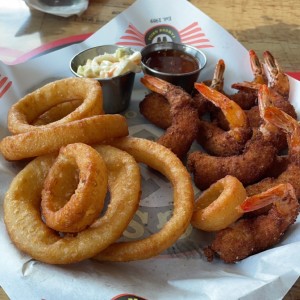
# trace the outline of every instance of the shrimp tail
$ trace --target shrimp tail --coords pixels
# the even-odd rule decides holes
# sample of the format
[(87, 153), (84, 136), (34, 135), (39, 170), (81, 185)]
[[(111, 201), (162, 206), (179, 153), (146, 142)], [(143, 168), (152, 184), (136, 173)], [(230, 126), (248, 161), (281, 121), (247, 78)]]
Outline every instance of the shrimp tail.
[(288, 98), (289, 94), (289, 89), (290, 89), (288, 76), (282, 71), (277, 61), (269, 51), (265, 51), (263, 54), (266, 66), (267, 69), (270, 75), (270, 80), (269, 84), (272, 89), (278, 93), (286, 98)]
[(287, 135), (288, 146), (289, 152), (289, 157), (290, 161), (296, 163), (300, 167), (300, 125), (297, 120), (292, 117), (283, 111), (276, 107), (266, 107), (264, 115), (264, 119), (266, 120), (275, 126), (282, 129)]
[(231, 87), (238, 90), (251, 90), (255, 91), (259, 90), (259, 89), (262, 84), (266, 84), (268, 81), (263, 65), (260, 61), (254, 50), (250, 50), (249, 53), (250, 60), (250, 64), (254, 78), (253, 78), (252, 82), (246, 81), (239, 83), (233, 83)]
[(225, 63), (223, 59), (220, 59), (216, 65), (212, 81), (210, 86), (211, 88), (216, 90), (221, 91), (223, 90), (224, 82), (224, 81)]
[(264, 111), (264, 119), (271, 123), (279, 128), (283, 129), (286, 133), (292, 135), (295, 131), (299, 131), (299, 125), (298, 121), (280, 109), (276, 107), (272, 106), (273, 107), (266, 107)]
[(267, 85), (263, 84), (260, 88), (258, 92), (258, 103), (260, 115), (262, 119), (264, 118), (264, 114), (267, 107), (269, 107), (274, 106), (273, 102), (271, 99), (270, 95), (270, 91)]
[(263, 65), (262, 64), (259, 59), (254, 50), (250, 50), (249, 52), (251, 69), (254, 76), (254, 80), (252, 80), (256, 83), (262, 84), (267, 83), (267, 77), (264, 71)]
[(169, 83), (156, 77), (145, 74), (141, 79), (142, 84), (143, 84), (150, 90), (157, 93), (164, 95), (167, 93), (170, 88)]
[(237, 128), (247, 127), (249, 125), (247, 117), (245, 113), (238, 104), (233, 101), (226, 96), (222, 93), (207, 86), (203, 83), (195, 83), (195, 87), (205, 98), (213, 103), (213, 104), (221, 109), (229, 123), (229, 127), (232, 129)]
[(282, 183), (259, 194), (248, 197), (245, 200), (237, 209), (240, 211), (245, 213), (257, 210), (282, 199), (287, 197), (289, 195), (292, 197), (296, 198), (295, 192), (294, 189), (291, 184), (287, 183), (284, 184)]
[(233, 88), (239, 90), (249, 90), (258, 91), (260, 88), (262, 84), (257, 82), (253, 82), (246, 81), (238, 83), (234, 83), (230, 86)]

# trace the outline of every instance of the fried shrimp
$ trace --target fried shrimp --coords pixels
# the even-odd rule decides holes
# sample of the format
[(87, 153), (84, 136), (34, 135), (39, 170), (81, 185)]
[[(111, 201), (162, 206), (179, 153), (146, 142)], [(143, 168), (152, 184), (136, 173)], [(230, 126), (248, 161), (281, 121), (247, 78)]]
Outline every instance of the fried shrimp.
[(153, 124), (160, 128), (165, 129), (166, 129), (171, 126), (172, 122), (172, 117), (170, 111), (170, 105), (167, 99), (163, 96), (157, 93), (153, 92), (148, 94), (147, 94), (141, 102), (140, 101), (139, 107), (140, 113), (149, 121)]
[[(213, 77), (209, 85), (209, 87), (215, 90), (223, 93), (224, 81), (225, 64), (224, 60), (220, 59), (217, 63), (214, 72)], [(196, 93), (193, 98), (197, 107), (199, 117), (208, 112), (214, 112), (217, 108), (212, 102), (208, 100), (200, 93), (195, 88)]]
[(170, 113), (172, 117), (172, 124), (158, 140), (157, 142), (165, 146), (170, 149), (180, 158), (184, 157), (190, 148), (197, 135), (198, 127), (198, 114), (197, 109), (194, 105), (191, 96), (182, 89), (167, 82), (149, 75), (146, 75), (140, 80), (147, 88), (164, 96), (168, 101), (170, 105)]
[(199, 128), (197, 138), (198, 143), (209, 153), (218, 156), (229, 156), (241, 153), (246, 143), (252, 135), (252, 132), (246, 115), (242, 109), (238, 105), (223, 94), (209, 87), (202, 83), (195, 83), (195, 88), (208, 100), (221, 109), (229, 125), (229, 130), (227, 131), (220, 128), (215, 123), (202, 120), (199, 123)]
[[(260, 194), (249, 197), (240, 205), (240, 210), (245, 213), (256, 210), (268, 205), (273, 204), (267, 213), (253, 218), (243, 218), (227, 228), (217, 232), (214, 240), (209, 248), (213, 253), (217, 253), (218, 256), (227, 263), (233, 263), (243, 259), (253, 254), (260, 252), (277, 244), (287, 230), (295, 221), (299, 213), (299, 204), (293, 188), (291, 184), (287, 183), (278, 185)], [(210, 252), (206, 250), (206, 253)]]
[(285, 149), (287, 146), (286, 136), (284, 132), (278, 127), (269, 122), (268, 120), (264, 118), (265, 112), (268, 106), (272, 108), (273, 104), (271, 100), (271, 93), (270, 89), (266, 85), (262, 85), (259, 90), (258, 93), (258, 100), (259, 114), (261, 118), (262, 122), (260, 122), (260, 125), (258, 129), (262, 132), (265, 138), (273, 143), (279, 151)]
[(277, 150), (269, 141), (266, 141), (261, 133), (258, 133), (246, 143), (242, 154), (225, 157), (212, 156), (200, 151), (196, 151), (188, 155), (187, 165), (188, 169), (193, 173), (195, 185), (202, 190), (207, 189), (209, 186), (227, 175), (231, 175), (239, 179), (244, 185), (248, 185), (262, 179), (266, 171), (273, 163), (276, 156)]
[[(232, 87), (240, 90), (238, 92), (234, 94), (229, 96), (232, 100), (236, 102), (240, 107), (246, 110), (248, 110), (257, 105), (257, 93), (253, 89), (239, 86), (239, 84), (232, 84)], [(262, 64), (256, 54), (254, 50), (250, 50), (249, 53), (251, 69), (254, 77), (252, 82), (254, 83), (265, 84), (268, 82), (267, 77), (264, 71)]]
[[(297, 119), (297, 115), (294, 107), (289, 101), (289, 96), (290, 86), (288, 77), (281, 69), (278, 63), (269, 51), (265, 51), (263, 55), (264, 55), (265, 64), (269, 74), (270, 79), (268, 85), (270, 89), (270, 100), (273, 104), (275, 106), (279, 108), (293, 117)], [(261, 87), (262, 83), (260, 82), (250, 82), (244, 81), (246, 82), (238, 83), (234, 84), (234, 88), (241, 89), (252, 89), (257, 92)]]
[[(238, 104), (244, 111), (247, 116), (249, 123), (250, 127), (258, 127), (262, 124), (262, 120), (259, 113), (259, 109), (257, 104), (258, 100), (258, 94), (257, 90), (250, 86), (245, 85), (243, 84), (235, 83), (230, 87), (238, 89), (238, 92), (233, 94), (227, 95), (230, 99)], [(258, 58), (254, 50), (250, 50), (249, 53), (250, 59), (250, 63), (253, 75), (253, 80), (248, 84), (267, 84), (268, 81), (262, 64)], [(219, 113), (220, 114), (215, 115), (215, 119), (220, 127), (224, 129), (228, 129), (228, 125), (226, 120), (223, 114)]]
[(299, 146), (300, 144), (300, 125), (298, 121), (283, 111), (275, 107), (268, 107), (265, 111), (264, 118), (272, 124), (282, 129), (287, 135), (288, 144), (289, 148), (289, 157), (291, 162), (295, 163), (300, 166)]
[(267, 69), (270, 75), (269, 85), (272, 90), (277, 93), (284, 97), (286, 99), (288, 99), (289, 95), (290, 88), (288, 76), (282, 71), (280, 66), (276, 59), (273, 56), (269, 51), (265, 51), (263, 54)]
[(297, 120), (296, 120), (281, 110), (275, 107), (267, 107), (265, 111), (264, 117), (267, 121), (276, 126), (280, 128), (287, 134), (288, 148), (288, 158), (289, 162), (283, 172), (279, 176), (275, 177), (268, 177), (257, 183), (247, 187), (247, 194), (251, 195), (255, 194), (281, 183), (290, 183), (294, 187), (297, 198), (300, 199), (300, 185), (299, 181), (300, 175), (300, 153), (299, 149), (300, 141), (300, 125)]
[[(263, 80), (256, 80), (249, 82), (245, 81), (241, 83), (236, 83), (231, 86), (241, 91), (246, 90), (248, 91), (252, 89), (253, 93), (257, 94), (263, 84), (269, 86), (269, 96), (268, 94), (269, 101), (272, 105), (277, 107), (284, 111), (293, 117), (297, 118), (296, 112), (294, 107), (289, 101), (289, 90), (290, 88), (288, 76), (282, 71), (278, 63), (269, 51), (265, 51), (263, 55), (267, 72), (269, 76), (269, 81), (264, 80), (264, 76), (260, 75), (256, 78), (262, 78)], [(260, 110), (257, 104), (249, 109), (245, 111), (249, 120), (250, 125), (252, 128), (256, 128), (260, 126), (264, 121), (260, 114)]]
[[(170, 112), (170, 105), (167, 99), (163, 95), (153, 92), (146, 95), (139, 105), (139, 109), (141, 114), (149, 121), (153, 124), (162, 129), (166, 129), (171, 126), (172, 122), (172, 116)], [(210, 84), (211, 87), (217, 90), (223, 90), (224, 78), (223, 76), (225, 68), (224, 60), (220, 60), (217, 64), (215, 69), (213, 78)], [(212, 110), (215, 106), (209, 101), (204, 98), (201, 94), (197, 92), (193, 97), (193, 101), (198, 111), (198, 115), (200, 116), (207, 112)]]
[[(240, 106), (244, 110), (247, 115), (251, 127), (253, 127), (252, 124), (260, 124), (261, 119), (258, 112), (257, 101), (257, 91), (251, 87), (241, 86), (237, 83), (232, 84), (233, 89), (237, 85), (238, 92), (233, 94), (225, 94), (223, 89), (216, 89), (223, 93), (229, 98)], [(250, 50), (249, 53), (251, 69), (253, 74), (253, 78), (252, 82), (254, 83), (267, 84), (267, 77), (264, 71), (263, 65), (258, 58), (254, 50)], [(228, 123), (221, 110), (213, 113), (212, 116), (215, 122), (217, 122), (218, 126), (228, 131)]]

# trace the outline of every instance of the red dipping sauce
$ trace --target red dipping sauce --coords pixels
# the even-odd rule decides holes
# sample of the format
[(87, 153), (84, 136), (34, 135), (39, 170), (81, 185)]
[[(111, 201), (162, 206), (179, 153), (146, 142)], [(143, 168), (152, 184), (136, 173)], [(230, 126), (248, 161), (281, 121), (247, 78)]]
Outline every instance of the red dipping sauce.
[(181, 74), (193, 72), (200, 68), (198, 61), (193, 56), (178, 50), (172, 49), (165, 49), (163, 50), (158, 50), (150, 53), (143, 57), (143, 63), (154, 70), (165, 73), (177, 74)]

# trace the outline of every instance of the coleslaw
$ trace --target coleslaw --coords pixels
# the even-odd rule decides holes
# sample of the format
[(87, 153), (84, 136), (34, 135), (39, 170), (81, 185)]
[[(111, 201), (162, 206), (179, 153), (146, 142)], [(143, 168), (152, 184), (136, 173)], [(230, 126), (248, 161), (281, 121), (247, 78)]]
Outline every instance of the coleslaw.
[(110, 78), (124, 74), (128, 72), (133, 72), (137, 73), (141, 71), (141, 54), (138, 50), (133, 52), (128, 48), (119, 48), (113, 53), (106, 53), (87, 60), (86, 64), (79, 66), (77, 70), (77, 74), (84, 77), (93, 78), (99, 78), (101, 79)]

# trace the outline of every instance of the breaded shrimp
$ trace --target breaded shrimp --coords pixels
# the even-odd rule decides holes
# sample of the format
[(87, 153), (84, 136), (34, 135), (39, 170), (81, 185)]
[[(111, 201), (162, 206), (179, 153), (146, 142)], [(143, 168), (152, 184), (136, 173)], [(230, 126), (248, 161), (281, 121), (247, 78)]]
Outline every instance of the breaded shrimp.
[(271, 92), (270, 88), (269, 88), (265, 85), (261, 85), (261, 86), (258, 92), (258, 100), (259, 114), (261, 118), (262, 122), (261, 122), (259, 127), (258, 128), (263, 134), (266, 140), (268, 140), (272, 142), (276, 147), (279, 151), (286, 149), (287, 145), (287, 142), (286, 135), (279, 127), (274, 125), (264, 118), (265, 112), (268, 107), (273, 107), (274, 105), (272, 101)]
[[(170, 112), (170, 105), (167, 99), (162, 95), (154, 92), (150, 92), (152, 93), (147, 94), (144, 99), (140, 102), (139, 107), (140, 113), (149, 121), (160, 128), (165, 129), (171, 126), (172, 122), (172, 116)], [(224, 78), (223, 77), (225, 67), (223, 59), (217, 63), (215, 70), (213, 78), (211, 81), (210, 86), (215, 89), (219, 90), (223, 89)], [(207, 101), (202, 95), (197, 92), (193, 97), (193, 101), (198, 111), (198, 115), (200, 116), (207, 112), (211, 110), (214, 106), (211, 102)]]
[(288, 148), (288, 158), (289, 162), (283, 172), (277, 177), (270, 177), (266, 178), (261, 181), (246, 188), (248, 195), (252, 195), (260, 192), (278, 184), (287, 182), (291, 183), (295, 190), (296, 195), (299, 200), (300, 198), (300, 180), (299, 182), (300, 174), (300, 126), (299, 122), (281, 110), (275, 107), (266, 107), (264, 117), (268, 122), (280, 128), (287, 134)]
[[(290, 115), (294, 118), (298, 118), (294, 107), (289, 101), (289, 92), (290, 88), (288, 76), (282, 71), (278, 63), (269, 51), (265, 51), (264, 54), (265, 63), (270, 77), (269, 84), (268, 86), (270, 90), (270, 100), (273, 104), (275, 106), (279, 108)], [(262, 83), (258, 82), (249, 82), (245, 81), (245, 82), (233, 84), (235, 88), (244, 89), (252, 89), (258, 91), (261, 87)]]
[[(248, 110), (253, 107), (257, 105), (257, 92), (254, 90), (250, 88), (245, 87), (241, 87), (237, 84), (232, 84), (232, 88), (237, 88), (240, 90), (236, 93), (231, 95), (229, 95), (229, 98), (236, 102), (239, 106), (245, 110)], [(249, 53), (251, 69), (254, 77), (252, 82), (254, 83), (265, 84), (268, 82), (263, 66), (256, 54), (254, 50), (250, 50)]]
[(270, 76), (269, 85), (270, 88), (276, 93), (280, 95), (285, 99), (289, 99), (289, 94), (290, 88), (288, 76), (283, 72), (279, 64), (272, 54), (268, 51), (265, 51), (263, 54), (267, 69)]
[(153, 92), (152, 93), (148, 93), (144, 98), (139, 104), (139, 109), (141, 114), (149, 121), (153, 124), (160, 128), (165, 129), (166, 129), (171, 126), (172, 122), (172, 117), (170, 111), (170, 105), (168, 101), (163, 95)]
[(224, 130), (217, 126), (215, 123), (202, 120), (199, 123), (199, 130), (197, 136), (197, 140), (202, 147), (210, 154), (218, 156), (230, 156), (238, 154), (242, 152), (246, 142), (250, 139), (252, 132), (246, 115), (242, 109), (238, 105), (223, 94), (209, 87), (202, 83), (195, 83), (195, 88), (208, 100), (221, 109), (229, 125), (229, 130)]
[[(227, 95), (230, 99), (237, 103), (245, 112), (249, 120), (250, 127), (259, 127), (261, 122), (261, 117), (260, 119), (257, 103), (258, 99), (257, 90), (253, 89), (253, 88), (241, 85), (238, 83), (234, 83), (231, 87), (239, 89), (237, 93)], [(250, 63), (253, 75), (252, 83), (267, 84), (268, 80), (266, 75), (262, 64), (258, 58), (254, 50), (250, 50), (249, 53)], [(213, 114), (213, 119), (217, 122), (218, 126), (228, 131), (228, 123), (225, 118), (221, 111)]]
[(277, 149), (268, 141), (265, 140), (262, 134), (259, 132), (251, 138), (246, 144), (242, 154), (233, 156), (221, 157), (212, 156), (200, 151), (196, 151), (188, 155), (187, 165), (188, 169), (193, 173), (195, 185), (202, 190), (206, 189), (213, 183), (227, 175), (231, 175), (237, 177), (245, 186), (261, 180), (267, 170), (273, 163), (277, 153)]
[[(287, 113), (296, 119), (297, 117), (295, 109), (289, 101), (289, 90), (290, 88), (288, 76), (282, 71), (278, 63), (269, 51), (265, 51), (263, 55), (264, 57), (265, 65), (269, 75), (270, 79), (268, 83), (264, 78), (265, 77), (263, 74), (258, 76), (259, 80), (255, 80), (251, 82), (246, 81), (241, 83), (236, 83), (231, 86), (242, 91), (246, 89), (248, 91), (252, 89), (256, 93), (261, 89), (262, 85), (268, 85), (269, 89), (268, 94), (268, 100), (270, 104), (279, 108)], [(261, 126), (264, 122), (263, 118), (260, 115), (260, 110), (257, 105), (256, 105), (245, 111), (246, 114), (249, 120), (250, 126), (253, 128), (257, 128)], [(282, 142), (281, 148), (287, 144), (284, 141), (285, 139), (281, 137), (280, 140)]]
[[(247, 198), (240, 206), (241, 211), (245, 213), (251, 211), (256, 210), (268, 205), (273, 204), (267, 213), (262, 215), (251, 218), (243, 218), (225, 229), (217, 232), (214, 240), (209, 248), (213, 253), (217, 253), (219, 257), (227, 263), (233, 263), (243, 259), (253, 254), (260, 252), (277, 244), (281, 239), (283, 235), (287, 230), (295, 221), (299, 213), (299, 204), (293, 188), (291, 184), (287, 183), (278, 185), (262, 193)], [(206, 250), (210, 259), (212, 258), (212, 253)]]
[[(278, 131), (274, 124), (269, 124), (271, 122), (270, 118), (264, 117), (268, 109), (275, 108), (271, 106), (268, 108), (269, 94), (269, 90), (266, 85), (262, 85), (259, 94), (259, 98), (261, 114), (267, 124), (262, 124), (260, 128), (254, 131), (251, 139), (247, 143), (241, 154), (224, 157), (217, 157), (198, 151), (191, 153), (188, 157), (188, 168), (193, 173), (196, 186), (201, 189), (205, 189), (218, 180), (226, 175), (231, 175), (236, 177), (245, 185), (253, 184), (263, 179), (270, 170), (278, 174), (279, 169), (275, 170), (274, 166), (278, 161), (278, 147), (280, 140), (283, 136)], [(287, 114), (285, 114), (289, 120), (294, 120), (289, 122), (291, 131), (297, 127), (298, 122)], [(281, 164), (280, 172), (282, 168), (286, 164)], [(295, 167), (291, 172), (295, 173)], [(294, 188), (298, 191), (298, 188)]]
[[(224, 60), (220, 59), (217, 63), (214, 72), (213, 77), (209, 85), (211, 89), (221, 92), (223, 92), (224, 83), (224, 79), (225, 65)], [(215, 112), (217, 108), (216, 107), (212, 102), (207, 100), (196, 88), (195, 91), (196, 93), (193, 98), (196, 106), (197, 106), (199, 118), (200, 117), (204, 114), (207, 113)], [(207, 85), (209, 84), (204, 83)]]
[(175, 153), (179, 158), (183, 158), (189, 150), (196, 137), (198, 129), (198, 114), (197, 109), (194, 105), (191, 96), (181, 88), (173, 85), (163, 80), (149, 75), (146, 75), (141, 78), (141, 82), (149, 89), (162, 95), (167, 99), (170, 105), (170, 111), (172, 118), (172, 124), (158, 140), (157, 142), (165, 146)]

